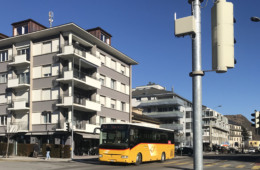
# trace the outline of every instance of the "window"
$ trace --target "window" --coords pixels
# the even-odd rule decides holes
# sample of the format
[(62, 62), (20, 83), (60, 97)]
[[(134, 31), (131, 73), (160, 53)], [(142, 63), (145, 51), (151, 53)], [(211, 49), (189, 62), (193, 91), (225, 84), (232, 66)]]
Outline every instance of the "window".
[(42, 89), (42, 100), (50, 100), (51, 98), (51, 89)]
[(105, 97), (104, 96), (100, 96), (100, 100), (101, 106), (105, 106)]
[(53, 50), (51, 49), (52, 43), (51, 42), (45, 42), (47, 43), (43, 43), (43, 53), (49, 53)]
[(169, 111), (173, 111), (173, 107), (169, 107)]
[(149, 110), (146, 112), (151, 113), (151, 109), (147, 109)]
[(7, 116), (0, 116), (0, 125), (6, 125), (7, 123)]
[(121, 120), (121, 122), (125, 122), (125, 120)]
[(24, 25), (24, 26), (17, 27), (16, 29), (17, 35), (27, 34), (28, 32), (28, 25)]
[(116, 101), (112, 99), (111, 100), (111, 108), (115, 109), (116, 107)]
[(137, 101), (141, 101), (141, 98), (136, 98)]
[(0, 74), (0, 83), (6, 83), (7, 81), (7, 74), (5, 72), (4, 74)]
[(106, 43), (109, 44), (110, 42), (109, 43), (109, 38), (107, 37), (103, 34), (101, 34), (101, 40)]
[(51, 123), (51, 112), (46, 112), (48, 113), (42, 113), (43, 123)]
[(123, 102), (121, 102), (121, 111), (125, 111), (125, 103)]
[(125, 66), (121, 65), (121, 72), (124, 76), (125, 74)]
[(116, 82), (116, 81), (112, 79), (111, 80), (111, 88), (113, 89), (117, 89), (115, 88)]
[(101, 63), (104, 64), (105, 64), (105, 55), (101, 54), (100, 55)]
[(47, 65), (49, 66), (43, 66), (43, 76), (46, 77), (51, 76), (51, 65)]
[(24, 49), (21, 49), (17, 50), (17, 54), (19, 55), (28, 54), (30, 53), (30, 49), (28, 48)]
[(105, 76), (101, 75), (100, 74), (100, 79), (101, 85), (105, 86)]
[(115, 70), (116, 70), (116, 61), (112, 60), (111, 61), (111, 68)]
[(121, 92), (124, 93), (125, 93), (125, 85), (123, 84), (121, 84)]
[(111, 122), (116, 122), (116, 119), (111, 118)]
[(151, 100), (151, 97), (148, 97), (148, 100)]
[(9, 60), (8, 59), (8, 51), (3, 51), (1, 52), (0, 53), (0, 60), (1, 62)]
[(105, 122), (105, 117), (100, 117), (100, 124), (106, 123)]

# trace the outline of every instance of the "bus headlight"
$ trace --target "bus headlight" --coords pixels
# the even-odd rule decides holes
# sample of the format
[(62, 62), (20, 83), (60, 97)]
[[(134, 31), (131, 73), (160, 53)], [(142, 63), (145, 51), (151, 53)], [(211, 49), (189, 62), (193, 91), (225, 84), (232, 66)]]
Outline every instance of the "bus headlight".
[(121, 156), (122, 159), (128, 159), (128, 156)]
[(99, 157), (103, 157), (104, 156), (100, 154)]

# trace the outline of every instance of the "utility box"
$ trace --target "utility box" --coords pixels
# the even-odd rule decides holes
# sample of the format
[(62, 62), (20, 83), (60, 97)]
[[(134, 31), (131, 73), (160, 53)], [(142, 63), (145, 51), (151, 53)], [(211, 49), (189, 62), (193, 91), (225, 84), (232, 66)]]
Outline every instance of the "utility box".
[(226, 2), (226, 0), (218, 0), (214, 5), (211, 10), (211, 20), (212, 42), (212, 70), (218, 70), (215, 72), (219, 73), (223, 73), (225, 72), (230, 68), (234, 68), (235, 61), (234, 54), (234, 25), (233, 4), (230, 2)]
[(175, 36), (179, 37), (187, 35), (194, 34), (196, 33), (196, 25), (195, 27), (196, 20), (194, 16), (188, 16), (190, 17), (186, 17), (178, 19), (175, 20)]

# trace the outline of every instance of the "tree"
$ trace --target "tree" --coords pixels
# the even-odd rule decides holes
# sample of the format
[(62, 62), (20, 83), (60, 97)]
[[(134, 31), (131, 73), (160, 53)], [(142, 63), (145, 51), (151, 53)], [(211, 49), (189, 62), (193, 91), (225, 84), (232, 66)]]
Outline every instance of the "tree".
[(242, 126), (242, 131), (243, 141), (246, 141), (251, 138), (249, 138), (250, 134), (249, 136), (248, 132), (244, 126)]
[(4, 131), (5, 135), (5, 136), (7, 139), (6, 155), (6, 159), (7, 158), (9, 149), (9, 143), (11, 138), (17, 133), (20, 128), (21, 130), (22, 125), (23, 126), (25, 125), (22, 123), (16, 122), (18, 123), (14, 122), (7, 122), (7, 125), (5, 126), (3, 126)]

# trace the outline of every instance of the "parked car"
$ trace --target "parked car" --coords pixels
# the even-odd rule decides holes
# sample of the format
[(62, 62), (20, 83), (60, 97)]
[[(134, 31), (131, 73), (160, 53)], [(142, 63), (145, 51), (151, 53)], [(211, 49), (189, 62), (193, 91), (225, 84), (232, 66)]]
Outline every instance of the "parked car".
[(249, 148), (248, 151), (248, 153), (255, 153), (255, 149), (253, 148)]
[(178, 148), (177, 153), (178, 154), (182, 154), (180, 153), (185, 154), (192, 155), (193, 153), (193, 149), (188, 147), (180, 147), (182, 148)]

